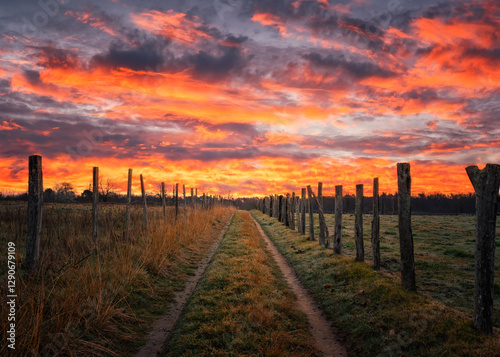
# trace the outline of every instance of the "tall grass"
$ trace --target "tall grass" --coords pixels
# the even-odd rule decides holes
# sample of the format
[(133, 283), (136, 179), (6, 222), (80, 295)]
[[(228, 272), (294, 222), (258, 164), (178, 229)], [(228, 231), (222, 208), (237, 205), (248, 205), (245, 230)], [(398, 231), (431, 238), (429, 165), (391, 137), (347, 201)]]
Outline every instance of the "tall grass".
[[(16, 355), (52, 356), (57, 355), (85, 356), (92, 355), (124, 355), (136, 349), (143, 341), (149, 325), (154, 317), (164, 313), (166, 302), (182, 284), (190, 266), (197, 261), (214, 238), (211, 232), (223, 224), (229, 213), (227, 208), (218, 207), (208, 210), (197, 209), (188, 211), (175, 220), (172, 211), (168, 211), (165, 219), (160, 207), (149, 207), (149, 227), (145, 229), (142, 217), (142, 207), (132, 208), (131, 238), (128, 242), (124, 240), (125, 206), (102, 206), (99, 219), (99, 234), (98, 251), (94, 250), (91, 240), (91, 208), (87, 205), (48, 205), (44, 208), (41, 247), (41, 265), (38, 273), (33, 276), (25, 275), (21, 269), (24, 261), (26, 232), (26, 207), (0, 208), (0, 241), (4, 248), (9, 241), (15, 243), (17, 251), (17, 278)], [(6, 309), (1, 309), (1, 341), (6, 341), (7, 322)], [(6, 252), (2, 259), (1, 281), (5, 282)], [(6, 282), (0, 285), (0, 295), (7, 296)], [(1, 344), (0, 355), (5, 355), (8, 346)]]

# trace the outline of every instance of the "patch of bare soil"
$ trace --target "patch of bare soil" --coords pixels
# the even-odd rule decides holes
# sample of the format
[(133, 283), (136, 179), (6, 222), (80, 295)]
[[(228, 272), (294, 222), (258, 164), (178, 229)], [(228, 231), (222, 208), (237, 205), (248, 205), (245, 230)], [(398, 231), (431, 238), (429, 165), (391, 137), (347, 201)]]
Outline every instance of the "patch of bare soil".
[(307, 316), (311, 331), (310, 331), (315, 340), (317, 349), (322, 352), (323, 356), (330, 356), (341, 357), (348, 356), (346, 348), (340, 343), (332, 324), (326, 317), (307, 290), (303, 287), (294, 270), (288, 264), (285, 259), (278, 251), (256, 220), (252, 217), (262, 237), (266, 243), (268, 249), (280, 268), (288, 284), (296, 296), (299, 309), (303, 311)]
[(189, 277), (184, 290), (175, 294), (174, 300), (174, 304), (167, 314), (158, 320), (154, 325), (153, 329), (147, 342), (134, 357), (149, 357), (158, 355), (161, 351), (164, 345), (169, 339), (178, 320), (185, 306), (187, 301), (192, 294), (201, 278), (205, 272), (213, 256), (218, 249), (223, 238), (228, 229), (234, 215), (233, 213), (220, 233), (217, 239), (210, 249), (208, 253), (200, 262), (196, 270), (194, 275)]

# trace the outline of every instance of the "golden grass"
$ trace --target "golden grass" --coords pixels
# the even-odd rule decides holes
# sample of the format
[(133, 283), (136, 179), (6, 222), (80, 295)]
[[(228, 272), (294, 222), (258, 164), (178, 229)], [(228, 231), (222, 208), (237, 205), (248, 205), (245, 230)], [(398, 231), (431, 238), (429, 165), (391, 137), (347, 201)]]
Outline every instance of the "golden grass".
[[(216, 236), (212, 231), (220, 228), (230, 215), (229, 208), (217, 207), (210, 210), (190, 210), (175, 222), (170, 210), (165, 220), (160, 207), (149, 207), (149, 228), (144, 230), (141, 207), (132, 208), (131, 241), (124, 241), (125, 206), (102, 206), (100, 211), (98, 252), (94, 252), (91, 240), (91, 211), (88, 205), (47, 205), (44, 210), (41, 249), (41, 266), (37, 275), (31, 276), (23, 274), (21, 265), (24, 260), (26, 232), (26, 206), (0, 210), (0, 240), (3, 247), (9, 241), (15, 242), (17, 251), (17, 282), (16, 355), (57, 355), (86, 356), (90, 355), (103, 356), (125, 355), (138, 348), (154, 318), (165, 312), (166, 304), (175, 289), (180, 289), (185, 278)], [(2, 309), (1, 339), (6, 340), (6, 311)], [(0, 295), (7, 296), (6, 284), (1, 284)], [(7, 346), (2, 344), (0, 355), (6, 354)]]
[(210, 355), (225, 356), (306, 356), (317, 355), (312, 338), (308, 331), (307, 317), (297, 309), (294, 295), (287, 286), (278, 267), (266, 249), (265, 244), (248, 213), (239, 211), (235, 215), (221, 246), (186, 309), (163, 355), (170, 356)]

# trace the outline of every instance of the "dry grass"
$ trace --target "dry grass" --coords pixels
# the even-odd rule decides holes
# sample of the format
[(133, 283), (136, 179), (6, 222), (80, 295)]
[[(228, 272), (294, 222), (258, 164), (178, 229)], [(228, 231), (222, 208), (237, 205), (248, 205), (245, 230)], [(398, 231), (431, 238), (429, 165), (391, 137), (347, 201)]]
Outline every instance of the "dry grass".
[(313, 346), (313, 341), (308, 332), (307, 320), (304, 314), (297, 309), (294, 295), (287, 286), (278, 267), (266, 249), (253, 221), (247, 212), (238, 211), (211, 264), (187, 307), (171, 340), (164, 354), (168, 356), (201, 355), (234, 356), (308, 356), (318, 354)]
[[(170, 210), (165, 220), (159, 207), (151, 207), (149, 211), (150, 227), (145, 231), (142, 219), (142, 209), (138, 207), (132, 209), (132, 235), (130, 241), (124, 241), (125, 208), (121, 206), (101, 206), (99, 222), (99, 248), (97, 254), (93, 249), (91, 241), (91, 211), (88, 205), (75, 205), (46, 205), (44, 210), (41, 249), (41, 269), (36, 276), (23, 275), (22, 267), (25, 251), (26, 229), (26, 205), (0, 209), (0, 240), (3, 247), (10, 241), (16, 243), (18, 276), (17, 283), (16, 354), (49, 356), (58, 355), (84, 356), (93, 355), (101, 356), (126, 355), (138, 348), (154, 318), (164, 313), (173, 291), (181, 288), (184, 280), (204, 254), (231, 213), (227, 208), (217, 207), (211, 210), (190, 210), (175, 223)], [(1, 339), (6, 340), (6, 310), (2, 309)], [(0, 285), (0, 295), (6, 296), (6, 283)], [(3, 343), (0, 355), (6, 354), (7, 346)], [(5, 282), (5, 272), (0, 279)], [(2, 267), (6, 257), (2, 256)]]

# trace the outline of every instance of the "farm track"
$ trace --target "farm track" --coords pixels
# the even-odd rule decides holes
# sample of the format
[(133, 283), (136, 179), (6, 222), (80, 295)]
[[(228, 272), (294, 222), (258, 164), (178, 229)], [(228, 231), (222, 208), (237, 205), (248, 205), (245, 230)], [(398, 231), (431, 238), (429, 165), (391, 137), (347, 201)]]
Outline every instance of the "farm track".
[(332, 324), (326, 317), (307, 290), (303, 287), (297, 275), (277, 249), (258, 223), (253, 216), (249, 214), (256, 226), (262, 238), (265, 242), (269, 251), (281, 270), (289, 286), (297, 297), (297, 304), (299, 309), (304, 312), (307, 316), (310, 327), (310, 333), (314, 338), (317, 349), (322, 352), (323, 356), (336, 356), (340, 357), (348, 355), (346, 348), (340, 343), (336, 332), (332, 326)]
[(174, 304), (166, 315), (161, 318), (155, 323), (146, 343), (134, 356), (137, 357), (149, 357), (158, 355), (161, 351), (164, 345), (169, 339), (176, 324), (189, 299), (196, 287), (199, 281), (204, 274), (218, 248), (234, 217), (233, 213), (220, 233), (217, 239), (213, 244), (205, 257), (200, 262), (193, 276), (190, 276), (187, 281), (184, 290), (176, 293), (174, 297)]

